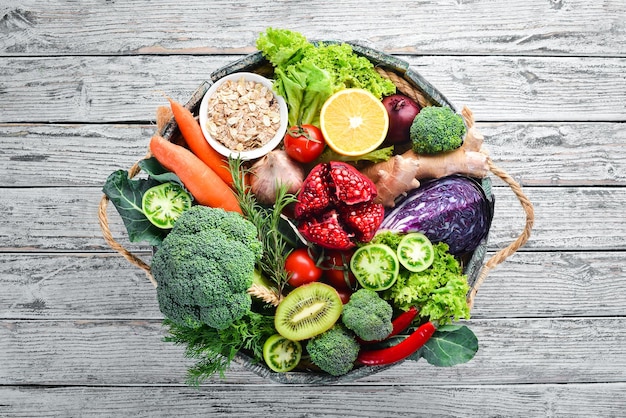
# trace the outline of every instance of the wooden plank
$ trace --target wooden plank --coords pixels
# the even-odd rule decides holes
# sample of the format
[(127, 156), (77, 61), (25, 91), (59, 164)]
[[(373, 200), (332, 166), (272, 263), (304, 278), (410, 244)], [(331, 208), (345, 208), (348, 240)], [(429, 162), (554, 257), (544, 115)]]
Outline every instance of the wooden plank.
[[(22, 254), (6, 253), (0, 255), (0, 319), (144, 319), (156, 320), (162, 318), (157, 305), (155, 290), (142, 271), (117, 254)], [(523, 252), (517, 254), (491, 272), (478, 293), (472, 315), (474, 319), (587, 316), (591, 317), (623, 315), (626, 302), (626, 268), (623, 263), (624, 252)]]
[(592, 185), (596, 186), (611, 185), (623, 185), (626, 180), (626, 162), (622, 150), (626, 144), (626, 130), (623, 123), (594, 123), (577, 122), (573, 123), (478, 123), (478, 127), (485, 137), (485, 145), (495, 163), (506, 171), (522, 185)]
[[(0, 223), (0, 251), (108, 251), (109, 247), (103, 239), (97, 216), (99, 203), (102, 196), (100, 188), (4, 188), (0, 209), (4, 215), (5, 222)], [(595, 188), (591, 187), (526, 187), (524, 191), (535, 207), (535, 222), (531, 238), (523, 250), (626, 250), (626, 227), (624, 208), (626, 204), (626, 189), (618, 187)], [(496, 197), (495, 214), (489, 240), (489, 249), (496, 250), (509, 245), (523, 229), (526, 217), (516, 197), (509, 188), (497, 187), (493, 190)], [(110, 228), (114, 237), (131, 250), (151, 250), (146, 245), (128, 243), (124, 226), (111, 203), (107, 211)], [(101, 182), (105, 180), (102, 172)]]
[[(3, 151), (0, 155), (0, 185), (16, 187), (100, 186), (104, 176), (118, 169), (127, 169), (145, 154), (149, 139), (155, 131), (154, 125), (114, 125), (86, 124), (78, 125), (56, 124), (1, 124), (0, 129)], [(626, 142), (626, 130), (622, 123), (515, 123), (479, 123), (478, 127), (485, 136), (485, 145), (495, 162), (523, 185), (569, 185), (626, 185), (626, 156), (621, 151)]]
[(5, 253), (0, 255), (0, 286), (3, 290), (0, 295), (0, 318), (58, 319), (75, 318), (144, 319), (162, 319), (156, 299), (156, 291), (142, 270), (133, 266), (121, 256), (110, 254), (36, 254), (30, 255)]
[[(405, 385), (377, 386), (302, 386), (294, 387), (258, 385), (234, 386), (212, 386), (199, 389), (174, 387), (54, 387), (18, 386), (0, 387), (0, 414), (7, 417), (28, 416), (48, 417), (65, 416), (108, 416), (112, 414), (137, 417), (169, 417), (173, 416), (198, 417), (316, 416), (337, 417), (361, 417), (382, 414), (386, 417), (457, 417), (462, 418), (491, 416), (522, 417), (565, 417), (620, 416), (626, 406), (623, 395), (626, 387), (623, 383), (599, 384), (475, 386), (409, 386)], [(246, 390), (245, 401), (242, 401), (242, 390)]]
[[(408, 361), (379, 373), (359, 379), (358, 383), (382, 384), (439, 385), (445, 386), (468, 385), (566, 383), (623, 383), (626, 378), (626, 323), (622, 317), (609, 318), (472, 320), (469, 325), (478, 337), (480, 349), (469, 363), (447, 368), (434, 367), (423, 361), (416, 362)], [(80, 320), (0, 320), (0, 385), (127, 385), (142, 384), (157, 385), (183, 383), (186, 369), (191, 363), (182, 356), (182, 348), (162, 341), (165, 332), (159, 321), (128, 321)], [(269, 383), (237, 364), (233, 364), (224, 381), (217, 376), (208, 381), (213, 384)]]
[[(183, 3), (165, 1), (157, 7), (145, 0), (135, 1), (131, 4), (92, 1), (83, 1), (77, 8), (64, 1), (40, 2), (29, 0), (12, 7), (3, 7), (0, 46), (3, 55), (168, 54), (226, 53), (251, 51), (259, 33), (269, 26), (291, 28), (302, 32), (311, 39), (359, 40), (375, 44), (378, 48), (397, 53), (426, 54), (471, 54), (604, 55), (624, 54), (626, 6), (620, 1), (603, 2), (530, 0), (522, 2), (474, 0), (466, 1), (425, 0), (409, 3), (398, 0), (386, 1), (383, 9), (357, 0), (342, 0), (329, 3), (317, 0), (293, 4), (266, 0), (238, 2), (193, 0)], [(304, 16), (308, 18), (294, 20), (294, 16)]]
[[(119, 122), (152, 120), (157, 106), (165, 104), (164, 93), (178, 100), (186, 100), (202, 81), (206, 80), (212, 71), (234, 60), (237, 56), (122, 56), (118, 57), (72, 57), (40, 58), (34, 57), (0, 58), (0, 73), (5, 76), (0, 91), (4, 99), (0, 104), (0, 122)], [(626, 103), (623, 99), (626, 83), (623, 75), (626, 71), (626, 58), (536, 57), (459, 57), (423, 56), (410, 58), (409, 63), (457, 106), (468, 105), (475, 113), (477, 121), (581, 121), (624, 121), (626, 117)]]

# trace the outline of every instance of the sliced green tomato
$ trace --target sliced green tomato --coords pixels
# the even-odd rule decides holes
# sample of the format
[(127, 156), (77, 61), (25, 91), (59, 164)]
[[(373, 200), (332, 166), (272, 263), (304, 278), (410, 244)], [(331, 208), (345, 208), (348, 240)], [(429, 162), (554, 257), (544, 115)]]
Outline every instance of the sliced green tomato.
[(397, 279), (399, 272), (399, 261), (395, 252), (389, 246), (382, 244), (368, 244), (355, 251), (350, 261), (350, 267), (353, 273), (363, 288), (379, 291), (387, 289), (393, 285)]
[(286, 338), (279, 334), (275, 334), (268, 338), (264, 344), (263, 349), (263, 358), (270, 369), (277, 372), (287, 372), (295, 368), (299, 363), (302, 353), (302, 345), (297, 341), (293, 341)]
[(397, 255), (400, 262), (406, 269), (412, 272), (420, 272), (430, 267), (434, 259), (434, 250), (431, 242), (423, 233), (409, 233), (403, 237), (398, 246), (397, 251)]
[(160, 228), (167, 229), (172, 228), (175, 222), (182, 213), (191, 207), (192, 201), (192, 196), (176, 183), (168, 182), (153, 187), (147, 190), (144, 194), (142, 200), (142, 209), (144, 214), (151, 223)]

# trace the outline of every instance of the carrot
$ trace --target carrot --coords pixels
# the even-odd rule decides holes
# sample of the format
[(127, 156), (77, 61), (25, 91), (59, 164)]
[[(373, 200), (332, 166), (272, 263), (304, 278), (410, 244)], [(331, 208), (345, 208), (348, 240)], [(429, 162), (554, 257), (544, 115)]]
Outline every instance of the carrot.
[(233, 191), (214, 171), (191, 152), (184, 147), (171, 143), (159, 135), (154, 135), (150, 142), (150, 150), (153, 156), (166, 168), (176, 174), (198, 203), (206, 206), (223, 208), (224, 210), (242, 213), (238, 201)]
[(189, 110), (179, 103), (170, 98), (168, 98), (176, 122), (180, 130), (185, 141), (193, 153), (208, 166), (228, 185), (232, 187), (233, 181), (232, 176), (228, 167), (228, 163), (227, 159), (212, 148), (206, 140), (199, 124)]

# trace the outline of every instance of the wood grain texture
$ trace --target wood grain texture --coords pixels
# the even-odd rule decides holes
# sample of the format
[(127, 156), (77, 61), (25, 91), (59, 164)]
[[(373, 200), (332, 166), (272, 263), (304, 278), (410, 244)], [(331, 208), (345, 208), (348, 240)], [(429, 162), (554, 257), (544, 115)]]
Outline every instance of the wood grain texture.
[[(51, 254), (47, 253), (19, 254), (0, 253), (0, 319), (26, 319), (59, 320), (75, 318), (97, 319), (157, 320), (162, 318), (157, 305), (155, 290), (140, 268), (133, 266), (118, 254)], [(606, 317), (623, 315), (626, 298), (626, 271), (622, 252), (529, 252), (518, 253), (490, 273), (478, 294), (472, 314), (473, 319), (588, 317)]]
[[(5, 222), (0, 223), (0, 251), (106, 251), (110, 249), (103, 239), (97, 216), (98, 205), (102, 196), (100, 189), (75, 187), (71, 188), (58, 187), (37, 189), (23, 188), (9, 188), (4, 190), (0, 208), (5, 217)], [(570, 250), (626, 250), (626, 227), (624, 207), (626, 203), (626, 189), (618, 187), (595, 188), (591, 187), (530, 187), (523, 190), (535, 207), (535, 222), (531, 238), (522, 250), (560, 250), (566, 248)], [(520, 234), (524, 227), (525, 215), (516, 197), (508, 187), (495, 187), (496, 205), (489, 241), (489, 249), (495, 250), (506, 247)], [(115, 238), (132, 251), (150, 251), (146, 244), (128, 242), (124, 226), (113, 205), (109, 204), (107, 213), (110, 228)], [(103, 183), (105, 173), (99, 173)]]
[[(359, 383), (454, 386), (459, 382), (477, 385), (610, 382), (623, 382), (626, 377), (626, 324), (621, 318), (533, 319), (472, 320), (470, 324), (479, 341), (479, 351), (470, 362), (450, 368), (434, 367), (423, 361), (414, 362), (408, 361), (385, 371), (360, 379)], [(85, 385), (184, 384), (186, 367), (192, 363), (183, 358), (182, 348), (161, 341), (166, 332), (158, 320), (75, 320), (0, 320), (0, 384)], [(269, 383), (239, 365), (233, 364), (223, 381), (218, 375), (207, 382), (215, 384)]]
[[(57, 57), (53, 59), (36, 57), (0, 58), (0, 73), (5, 76), (0, 91), (4, 100), (0, 101), (0, 123), (22, 122), (120, 122), (153, 120), (157, 106), (164, 104), (164, 93), (178, 100), (186, 100), (197, 87), (209, 77), (210, 73), (239, 57), (215, 56), (157, 56)], [(436, 57), (432, 56), (406, 57), (410, 65), (437, 88), (456, 106), (467, 105), (473, 110), (477, 121), (597, 121), (626, 122), (626, 103), (623, 99), (626, 88), (626, 58), (538, 57)], [(20, 102), (19, 108), (12, 105), (16, 100)]]
[[(259, 1), (194, 0), (175, 2), (85, 0), (80, 2), (21, 0), (0, 5), (0, 253), (0, 417), (67, 416), (158, 416), (501, 417), (623, 417), (626, 386), (626, 269), (626, 158), (623, 151), (626, 141), (626, 3), (621, 0), (525, 0), (432, 0), (365, 2), (359, 0)], [(492, 271), (478, 293), (470, 325), (480, 340), (480, 350), (471, 362), (451, 368), (436, 368), (424, 362), (408, 362), (348, 385), (322, 386), (280, 385), (264, 380), (236, 363), (225, 379), (214, 378), (197, 390), (183, 385), (187, 361), (180, 348), (160, 341), (164, 335), (154, 290), (141, 271), (110, 250), (101, 236), (96, 213), (103, 182), (110, 171), (127, 168), (144, 154), (153, 129), (156, 106), (166, 104), (164, 94), (182, 102), (215, 70), (252, 51), (258, 34), (268, 26), (292, 28), (312, 39), (338, 39), (362, 43), (401, 57), (457, 106), (467, 105), (473, 110), (493, 160), (521, 183), (535, 206), (535, 227), (528, 245)], [(522, 228), (523, 214), (514, 196), (502, 182), (495, 180), (496, 210), (488, 256), (512, 242)], [(109, 208), (112, 232), (122, 243), (149, 261), (151, 248), (129, 242), (114, 208)]]
[(478, 0), (448, 1), (444, 0), (388, 1), (381, 7), (356, 0), (327, 1), (317, 0), (303, 2), (281, 1), (232, 2), (224, 0), (175, 2), (163, 1), (156, 8), (150, 1), (142, 0), (127, 4), (123, 2), (81, 1), (78, 5), (57, 0), (43, 3), (34, 0), (28, 0), (0, 10), (2, 20), (0, 46), (3, 55), (195, 54), (247, 53), (252, 50), (259, 33), (269, 26), (302, 31), (310, 39), (360, 40), (375, 44), (377, 48), (394, 53), (451, 55), (462, 54), (607, 55), (624, 54), (626, 7), (622, 1), (591, 2), (580, 0), (531, 0), (520, 2), (501, 0)]
[[(3, 145), (3, 151), (0, 155), (0, 186), (12, 187), (102, 186), (104, 176), (118, 169), (127, 169), (145, 155), (150, 136), (155, 132), (155, 126), (148, 124), (137, 125), (121, 124), (110, 125), (92, 124), (0, 124), (0, 139)], [(623, 123), (587, 123), (583, 122), (563, 123), (483, 123), (477, 125), (485, 137), (485, 145), (493, 160), (519, 182), (526, 186), (626, 185), (626, 156), (622, 151), (626, 138), (626, 130)], [(495, 185), (503, 185), (496, 178), (492, 176)]]
[[(0, 398), (5, 399), (0, 405), (0, 414), (18, 417), (32, 417), (83, 416), (96, 417), (118, 415), (129, 417), (169, 417), (173, 416), (198, 417), (242, 417), (277, 416), (362, 418), (378, 416), (383, 410), (386, 417), (468, 418), (473, 417), (572, 417), (619, 417), (626, 406), (623, 395), (626, 387), (623, 383), (600, 383), (600, 384), (473, 386), (462, 385), (456, 386), (401, 386), (393, 385), (371, 386), (299, 387), (278, 387), (255, 384), (240, 386), (240, 393), (227, 386), (210, 386), (199, 389), (175, 387), (110, 387), (96, 388), (87, 386), (46, 388), (29, 386), (0, 387)], [(246, 402), (240, 401), (243, 390), (246, 394)]]

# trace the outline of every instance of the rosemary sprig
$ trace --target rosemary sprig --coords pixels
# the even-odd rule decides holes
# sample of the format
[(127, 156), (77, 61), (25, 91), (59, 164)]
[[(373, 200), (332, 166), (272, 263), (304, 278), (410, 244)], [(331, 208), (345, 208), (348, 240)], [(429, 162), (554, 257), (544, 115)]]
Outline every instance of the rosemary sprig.
[(288, 272), (284, 269), (286, 259), (291, 250), (287, 240), (280, 231), (278, 226), (281, 218), (281, 214), (288, 205), (297, 201), (296, 196), (287, 192), (289, 186), (282, 183), (277, 185), (275, 204), (269, 209), (259, 204), (254, 194), (250, 191), (250, 187), (245, 184), (245, 180), (250, 170), (244, 169), (241, 159), (229, 158), (229, 166), (233, 179), (233, 187), (244, 216), (257, 227), (259, 238), (263, 244), (263, 254), (258, 264), (260, 270), (276, 284), (280, 295), (290, 277)]

